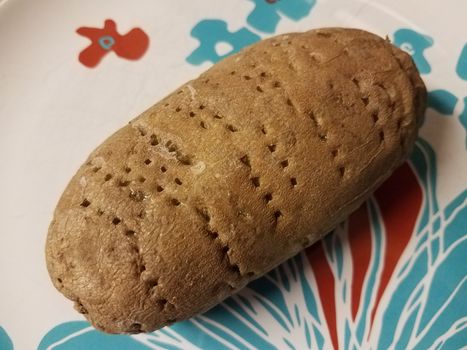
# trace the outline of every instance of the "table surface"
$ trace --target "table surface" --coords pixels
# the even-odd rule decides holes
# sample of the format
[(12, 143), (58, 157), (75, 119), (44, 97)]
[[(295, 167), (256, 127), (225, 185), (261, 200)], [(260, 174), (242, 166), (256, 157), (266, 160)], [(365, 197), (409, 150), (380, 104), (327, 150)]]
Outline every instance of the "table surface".
[[(371, 349), (459, 349), (467, 346), (467, 189), (467, 60), (466, 1), (320, 0), (166, 1), (12, 0), (0, 1), (0, 183), (0, 349), (113, 349)], [(429, 90), (429, 106), (411, 157), (358, 211), (323, 240), (253, 283), (233, 297), (203, 315), (153, 333), (134, 336), (108, 336), (93, 329), (51, 285), (45, 266), (44, 248), (47, 229), (55, 205), (66, 184), (83, 160), (104, 138), (190, 78), (194, 78), (213, 63), (251, 43), (279, 33), (301, 31), (324, 26), (361, 27), (388, 38), (412, 55)]]

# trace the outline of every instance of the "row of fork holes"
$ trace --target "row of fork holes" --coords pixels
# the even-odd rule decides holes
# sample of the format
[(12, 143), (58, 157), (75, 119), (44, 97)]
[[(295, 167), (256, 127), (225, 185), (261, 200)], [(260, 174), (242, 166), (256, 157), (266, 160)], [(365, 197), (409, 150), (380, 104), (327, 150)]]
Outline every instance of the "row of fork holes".
[[(328, 142), (328, 137), (327, 133), (321, 131), (321, 125), (312, 110), (309, 114), (309, 118), (310, 118), (314, 126), (317, 130), (318, 138), (319, 136), (320, 141), (324, 142)], [(335, 159), (338, 155), (339, 151), (337, 148), (333, 149), (330, 151), (332, 158)], [(345, 167), (343, 166), (339, 166), (338, 169), (339, 174), (341, 178), (344, 177), (345, 171)]]
[(196, 208), (196, 211), (209, 227), (206, 230), (208, 236), (211, 240), (216, 241), (221, 245), (220, 250), (224, 260), (228, 263), (231, 269), (238, 274), (240, 274), (240, 270), (237, 264), (232, 264), (228, 256), (228, 253), (230, 249), (228, 245), (223, 245), (219, 238), (218, 232), (212, 230), (209, 226), (211, 220), (211, 216), (207, 208)]
[[(281, 87), (281, 83), (279, 81), (275, 80), (271, 83), (271, 85), (273, 88), (277, 88)], [(262, 86), (258, 85), (257, 84), (256, 89), (258, 92), (262, 93), (264, 92), (264, 88)], [(253, 78), (249, 75), (243, 75), (242, 78), (246, 81), (252, 80)], [(268, 75), (266, 72), (262, 72), (258, 75), (262, 78), (266, 78)], [(234, 71), (233, 71), (229, 74), (234, 75), (237, 73)]]
[[(208, 227), (206, 230), (207, 234), (210, 239), (219, 243), (220, 247), (220, 251), (224, 260), (228, 263), (230, 269), (236, 274), (241, 275), (240, 269), (237, 264), (231, 262), (228, 253), (230, 249), (229, 245), (225, 245), (220, 241), (218, 232), (214, 231)], [(197, 208), (196, 210), (198, 213), (204, 220), (208, 224), (210, 223), (211, 217), (208, 211), (204, 209)]]
[[(250, 180), (254, 187), (256, 188), (260, 188), (261, 184), (261, 182), (260, 177), (252, 177)], [(263, 198), (267, 204), (273, 200), (273, 196), (272, 193), (268, 192), (263, 195)], [(293, 177), (289, 179), (292, 186), (293, 187), (297, 186), (297, 181), (295, 177)], [(277, 210), (274, 212), (274, 216), (276, 220), (281, 216), (282, 216), (281, 210)]]
[[(237, 127), (231, 124), (226, 124), (225, 127), (227, 130), (233, 133), (240, 131)], [(199, 124), (200, 128), (206, 130), (210, 128), (210, 125), (205, 121), (203, 120), (199, 122)], [(214, 119), (218, 119), (219, 120), (224, 118), (218, 113), (215, 113), (213, 116)], [(194, 118), (197, 114), (192, 110), (190, 111), (189, 112), (189, 117)], [(202, 103), (198, 108), (201, 110), (205, 109), (205, 107)], [(177, 112), (180, 112), (182, 108), (178, 107), (174, 110)]]
[[(136, 201), (142, 201), (144, 198), (144, 193), (140, 191), (131, 191), (129, 195), (130, 198)], [(117, 185), (121, 187), (125, 187), (129, 185), (131, 181), (119, 179)], [(80, 204), (81, 207), (85, 208), (90, 207), (91, 203), (86, 197)], [(177, 199), (173, 198), (169, 200), (172, 205), (177, 206), (181, 204)], [(180, 178), (176, 177), (174, 180), (175, 184), (181, 186), (183, 183)], [(164, 191), (164, 188), (160, 185), (156, 185), (155, 189), (158, 193)], [(105, 182), (109, 181), (114, 177), (110, 174), (106, 174), (104, 178)], [(114, 225), (118, 225), (122, 221), (118, 218), (114, 218), (112, 222)], [(145, 182), (146, 179), (140, 175), (137, 180), (141, 183)], [(127, 167), (123, 170), (127, 173), (131, 172), (131, 168)], [(165, 167), (161, 167), (161, 171), (164, 172), (167, 170)], [(104, 213), (100, 210), (99, 216)]]
[[(237, 132), (238, 128), (230, 124), (229, 124), (225, 127), (231, 132)], [(209, 126), (205, 121), (201, 121), (199, 125), (203, 129), (207, 129), (210, 127)], [(279, 88), (281, 85), (279, 81), (273, 81), (272, 86), (275, 88)], [(261, 93), (264, 92), (263, 88), (259, 85), (257, 85), (256, 90)], [(259, 76), (263, 78), (267, 77), (267, 73), (265, 72), (261, 72)], [(190, 117), (195, 117), (196, 115), (195, 111), (190, 111), (189, 114)], [(245, 80), (251, 80), (252, 78), (248, 75), (244, 75), (243, 78)], [(223, 119), (220, 115), (216, 113), (214, 116), (215, 119)], [(175, 107), (175, 112), (179, 112), (182, 110), (180, 106)], [(201, 110), (202, 110), (206, 107), (202, 104), (197, 107)], [(233, 71), (229, 74), (234, 75), (237, 73)], [(210, 80), (208, 79), (204, 82), (206, 83)], [(178, 93), (178, 94), (182, 93), (182, 89)], [(169, 106), (168, 102), (167, 104), (166, 102), (165, 106)], [(290, 100), (286, 101), (290, 104)]]
[[(132, 191), (129, 196), (132, 199), (139, 201), (141, 201), (144, 196), (143, 192), (137, 191)], [(159, 144), (159, 142), (155, 134), (150, 135), (150, 145), (155, 146)], [(125, 187), (129, 185), (131, 181), (120, 179), (117, 184), (120, 187)], [(80, 205), (82, 207), (87, 208), (91, 203), (88, 199), (84, 199)], [(181, 204), (179, 200), (175, 198), (171, 198), (170, 203), (175, 206), (179, 206)], [(167, 143), (168, 151), (176, 151), (176, 146), (171, 143)], [(104, 182), (108, 182), (113, 178), (113, 174), (107, 173), (104, 178)], [(141, 183), (145, 183), (146, 178), (140, 175), (137, 180)], [(160, 185), (156, 185), (156, 192), (161, 192), (165, 189)], [(129, 174), (133, 170), (128, 166), (123, 169), (125, 173)], [(175, 178), (174, 181), (177, 185), (182, 185), (183, 183), (179, 178)], [(139, 127), (139, 129), (141, 136), (145, 136), (147, 134), (145, 130)], [(163, 166), (162, 165), (160, 169), (163, 174), (167, 171), (167, 167)], [(113, 218), (113, 224), (116, 225), (120, 222), (118, 218)], [(149, 159), (147, 159), (143, 162), (147, 165), (149, 165), (153, 162)], [(92, 169), (96, 173), (102, 168), (97, 166)], [(99, 209), (99, 216), (103, 214), (102, 210)]]
[[(238, 128), (233, 125), (227, 123), (226, 128), (231, 132), (237, 132)], [(203, 129), (207, 129), (210, 127), (209, 126), (205, 121), (201, 121), (199, 125)], [(275, 88), (279, 88), (281, 85), (279, 81), (274, 81), (271, 85)], [(256, 85), (256, 90), (259, 92), (264, 92), (264, 90), (260, 85)], [(222, 116), (221, 116), (217, 113), (213, 115), (215, 119), (222, 119)], [(245, 80), (252, 80), (251, 76), (247, 75), (244, 75), (243, 78)], [(195, 117), (196, 115), (195, 111), (190, 111), (189, 114), (190, 117)], [(267, 76), (267, 72), (261, 72), (260, 75), (263, 78)], [(175, 112), (180, 113), (181, 109), (179, 106), (175, 108)], [(205, 108), (205, 106), (201, 104), (198, 108), (201, 110)], [(229, 74), (234, 75), (237, 73), (233, 71)], [(209, 82), (209, 79), (205, 79), (205, 83)], [(177, 92), (181, 94), (182, 91)], [(168, 106), (168, 104), (165, 105)]]
[[(246, 166), (251, 170), (251, 164), (250, 159), (248, 155), (244, 155), (244, 156), (240, 158), (240, 162), (244, 164)], [(259, 188), (261, 184), (260, 179), (260, 177), (252, 177), (250, 180), (253, 185), (255, 188)], [(269, 192), (265, 194), (264, 193), (263, 198), (267, 204), (272, 201), (273, 197), (272, 193)], [(276, 221), (277, 221), (280, 216), (282, 216), (282, 214), (280, 210), (276, 210), (275, 212), (274, 210), (274, 217)], [(288, 160), (285, 160), (280, 163), (283, 168), (287, 167), (288, 165)], [(291, 184), (294, 188), (297, 184), (296, 178), (291, 178)]]
[[(129, 186), (130, 182), (129, 180), (120, 179), (117, 183), (119, 187), (125, 187)], [(109, 173), (105, 175), (104, 180), (106, 182), (110, 181), (113, 177), (113, 175)], [(141, 183), (144, 183), (147, 179), (143, 176), (138, 176), (137, 181)], [(175, 178), (174, 182), (179, 185), (182, 185), (182, 181), (178, 178)], [(167, 170), (166, 166), (161, 166), (160, 171), (164, 174)], [(152, 161), (148, 159), (143, 162), (147, 165), (151, 165)]]
[[(271, 144), (267, 145), (267, 147), (270, 153), (272, 153), (276, 152), (277, 147), (276, 144)], [(288, 167), (289, 166), (289, 162), (287, 158), (279, 163), (282, 168), (284, 169)], [(297, 185), (297, 181), (295, 177), (291, 177), (290, 180), (291, 185), (294, 187)], [(259, 186), (259, 182), (258, 181), (258, 186), (255, 185), (255, 183), (252, 183), (257, 187)]]
[[(377, 110), (374, 111), (370, 113), (374, 124), (376, 125), (378, 123), (379, 119), (379, 114)], [(367, 107), (369, 104), (369, 97), (365, 96), (364, 96), (360, 98), (364, 106)], [(385, 138), (384, 131), (380, 130), (379, 135), (379, 139), (381, 144), (383, 142)], [(360, 84), (359, 80), (354, 77), (354, 78), (351, 79), (354, 84), (360, 89)], [(399, 130), (401, 126), (401, 122), (400, 118), (397, 122), (397, 130)], [(393, 103), (390, 105), (393, 106)]]

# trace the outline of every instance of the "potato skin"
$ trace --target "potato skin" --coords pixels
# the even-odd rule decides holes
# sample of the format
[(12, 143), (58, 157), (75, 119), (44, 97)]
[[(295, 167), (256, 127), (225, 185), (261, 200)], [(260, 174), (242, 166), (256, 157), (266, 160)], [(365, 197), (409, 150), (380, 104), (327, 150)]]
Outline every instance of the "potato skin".
[(49, 230), (46, 247), (47, 268), (54, 284), (96, 328), (112, 333), (148, 332), (207, 310), (323, 236), (360, 205), (406, 158), (416, 138), (418, 122), (425, 110), (426, 89), (410, 56), (373, 34), (357, 29), (325, 28), (306, 32), (281, 35), (253, 45), (215, 65), (196, 79), (185, 84), (111, 136), (93, 152), (71, 180), (59, 201)]

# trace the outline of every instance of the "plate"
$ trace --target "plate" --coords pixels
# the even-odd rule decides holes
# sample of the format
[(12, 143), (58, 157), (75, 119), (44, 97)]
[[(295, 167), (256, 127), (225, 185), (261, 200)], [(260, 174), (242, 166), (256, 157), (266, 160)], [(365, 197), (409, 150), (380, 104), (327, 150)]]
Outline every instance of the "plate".
[[(299, 0), (189, 1), (111, 1), (5, 0), (0, 3), (0, 156), (2, 167), (0, 174), (0, 223), (0, 349), (43, 349), (338, 349), (458, 349), (467, 345), (467, 188), (467, 43), (465, 28), (466, 1), (426, 1)], [(89, 153), (107, 136), (187, 80), (192, 79), (215, 62), (253, 42), (280, 33), (305, 30), (324, 26), (350, 26), (369, 30), (388, 38), (412, 55), (429, 89), (429, 106), (411, 157), (360, 209), (323, 240), (266, 275), (209, 312), (151, 334), (112, 336), (95, 331), (72, 307), (51, 285), (44, 262), (45, 235), (56, 203), (67, 182)]]

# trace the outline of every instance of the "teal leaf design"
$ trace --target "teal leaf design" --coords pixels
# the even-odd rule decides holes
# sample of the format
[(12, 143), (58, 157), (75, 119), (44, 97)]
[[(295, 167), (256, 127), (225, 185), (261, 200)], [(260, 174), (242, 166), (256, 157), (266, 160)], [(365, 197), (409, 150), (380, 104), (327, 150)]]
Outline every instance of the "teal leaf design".
[[(462, 113), (460, 114), (459, 119), (460, 122), (467, 134), (467, 98), (466, 96), (464, 99), (464, 109)], [(467, 135), (466, 136), (466, 141), (465, 146), (467, 150)]]
[(39, 345), (38, 350), (126, 350), (146, 350), (151, 349), (145, 345), (135, 339), (135, 337), (124, 335), (111, 335), (98, 331), (87, 322), (83, 321), (74, 321), (61, 324), (50, 330), (43, 338)]
[(465, 44), (462, 50), (457, 63), (456, 67), (456, 71), (459, 77), (464, 80), (467, 80), (467, 44)]
[(3, 350), (12, 350), (14, 349), (12, 341), (6, 332), (4, 328), (0, 326), (0, 349)]
[[(467, 251), (467, 236), (464, 236), (453, 245), (445, 251), (437, 266), (431, 281), (427, 280), (427, 295), (419, 304), (423, 306), (423, 312), (419, 313), (415, 325), (413, 334), (415, 339), (419, 340), (416, 349), (426, 349), (434, 343), (440, 334), (446, 333), (456, 320), (460, 320), (465, 314), (465, 303), (467, 299), (467, 266), (465, 263), (465, 258)], [(458, 267), (453, 270), (453, 266)]]

